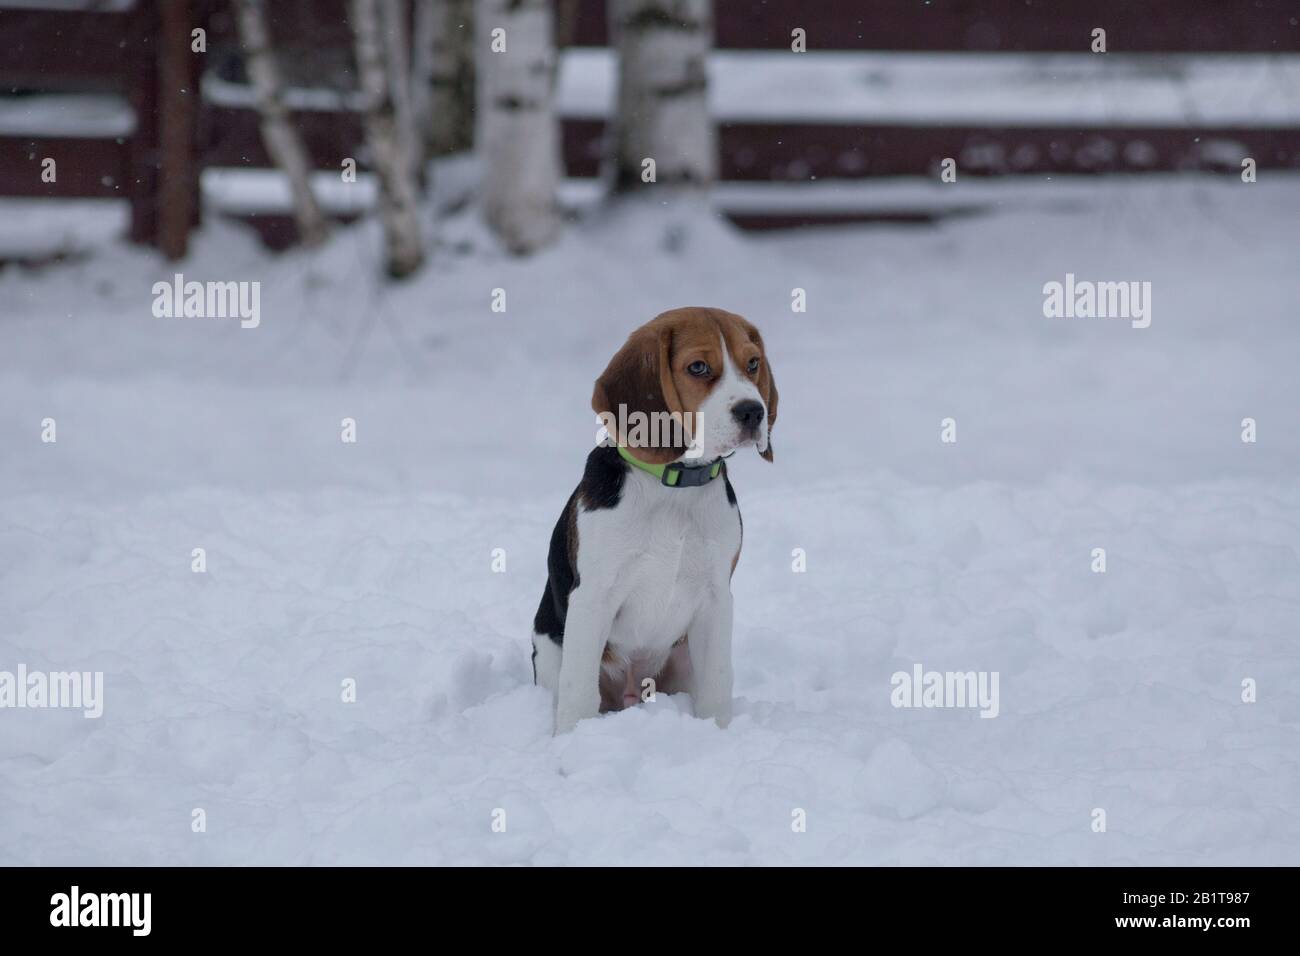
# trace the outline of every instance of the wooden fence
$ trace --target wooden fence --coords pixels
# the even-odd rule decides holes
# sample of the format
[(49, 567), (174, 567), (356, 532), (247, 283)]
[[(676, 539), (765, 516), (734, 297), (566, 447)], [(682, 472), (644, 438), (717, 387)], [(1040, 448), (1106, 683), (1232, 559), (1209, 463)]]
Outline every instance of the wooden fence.
[[(1269, 109), (1268, 102), (1300, 100), (1276, 54), (1300, 53), (1299, 7), (1291, 0), (1227, 3), (1217, 0), (1095, 0), (1089, 3), (1026, 3), (1022, 0), (868, 0), (810, 3), (793, 0), (715, 0), (716, 45), (737, 71), (746, 69), (743, 51), (790, 51), (792, 28), (804, 29), (809, 50), (940, 53), (934, 63), (965, 63), (961, 53), (1008, 58), (1027, 53), (1087, 53), (1092, 29), (1106, 29), (1109, 54), (1162, 53), (1175, 65), (1194, 54), (1251, 54), (1238, 60), (1261, 77), (1239, 106), (1210, 117), (1075, 112), (1068, 106), (1026, 118), (1006, 96), (975, 116), (877, 109), (889, 90), (866, 101), (859, 115), (763, 116), (759, 107), (719, 116), (720, 179), (726, 184), (868, 179), (881, 176), (931, 175), (942, 157), (983, 157), (962, 170), (986, 176), (1232, 168), (1237, 152), (1254, 157), (1261, 168), (1300, 168), (1300, 123)], [(225, 0), (107, 0), (80, 10), (4, 7), (0, 0), (0, 196), (125, 199), (131, 205), (130, 236), (175, 258), (184, 254), (188, 233), (199, 220), (201, 171), (214, 168), (263, 169), (270, 167), (249, 97), (211, 95), (213, 89), (242, 90), (243, 74), (232, 17)], [(283, 0), (269, 5), (272, 33), (295, 85), (310, 84), (345, 95), (350, 85), (350, 45), (345, 0)], [(362, 139), (359, 117), (338, 96), (337, 107), (301, 109), (294, 115), (316, 168), (338, 172), (341, 156), (357, 156)], [(591, 57), (606, 41), (605, 0), (558, 0), (560, 41), (573, 61)], [(562, 137), (568, 176), (596, 176), (605, 128), (601, 109), (566, 108)], [(756, 228), (874, 217), (871, 212), (799, 207), (797, 199), (779, 211), (729, 210), (736, 222)], [(118, 122), (77, 124), (75, 117), (41, 115), (52, 94), (84, 94), (97, 104), (122, 103)], [(292, 220), (282, 211), (246, 216), (276, 248), (293, 242)], [(191, 53), (190, 32), (200, 26), (207, 34), (207, 52)], [(41, 174), (44, 159), (56, 160), (57, 180), (45, 183)], [(794, 63), (771, 52), (754, 70)], [(810, 87), (804, 99), (816, 115), (817, 93)], [(1206, 143), (1233, 143), (1233, 151), (1207, 150)], [(1212, 69), (1216, 57), (1192, 57)], [(887, 71), (873, 80), (892, 83)]]

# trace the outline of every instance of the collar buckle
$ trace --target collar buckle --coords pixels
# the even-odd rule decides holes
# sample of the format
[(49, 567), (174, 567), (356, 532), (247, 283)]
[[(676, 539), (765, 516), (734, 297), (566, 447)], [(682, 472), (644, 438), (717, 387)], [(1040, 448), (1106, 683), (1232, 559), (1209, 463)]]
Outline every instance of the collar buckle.
[(673, 487), (699, 487), (707, 484), (718, 477), (725, 469), (725, 463), (720, 459), (708, 465), (686, 466), (679, 462), (671, 463), (665, 466), (661, 478), (661, 483), (666, 486)]

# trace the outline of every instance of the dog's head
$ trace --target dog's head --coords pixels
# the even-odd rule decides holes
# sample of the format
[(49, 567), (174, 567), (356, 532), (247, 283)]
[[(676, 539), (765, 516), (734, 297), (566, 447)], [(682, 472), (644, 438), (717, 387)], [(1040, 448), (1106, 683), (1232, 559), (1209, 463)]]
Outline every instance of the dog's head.
[(761, 335), (753, 324), (738, 315), (718, 309), (691, 307), (667, 311), (634, 331), (595, 383), (591, 405), (615, 440), (644, 461), (655, 463), (709, 461), (752, 443), (766, 460), (772, 461), (771, 431), (777, 416), (778, 393)]

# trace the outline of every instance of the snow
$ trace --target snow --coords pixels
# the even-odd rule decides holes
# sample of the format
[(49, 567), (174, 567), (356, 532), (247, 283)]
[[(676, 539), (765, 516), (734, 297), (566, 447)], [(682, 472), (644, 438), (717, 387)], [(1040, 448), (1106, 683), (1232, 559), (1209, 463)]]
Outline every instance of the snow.
[(82, 94), (50, 93), (37, 95), (0, 97), (0, 135), (42, 137), (73, 136), (91, 138), (126, 138), (135, 130), (135, 114), (125, 97), (112, 94)]
[(11, 258), (32, 260), (61, 255), (80, 255), (124, 234), (129, 224), (130, 206), (124, 201), (113, 199), (67, 199), (44, 197), (40, 198), (0, 198), (0, 260)]
[[(289, 87), (284, 90), (283, 101), (288, 108), (296, 112), (332, 112), (344, 110), (363, 111), (366, 104), (365, 95), (358, 90), (349, 90), (322, 88)], [(251, 84), (235, 82), (224, 78), (215, 72), (209, 71), (202, 77), (201, 92), (205, 101), (214, 105), (231, 108), (256, 109), (257, 95)]]
[[(279, 169), (250, 169), (226, 167), (208, 167), (201, 172), (201, 186), (204, 202), (227, 213), (236, 214), (291, 212), (291, 192), (288, 180)], [(360, 172), (353, 181), (345, 182), (338, 172), (316, 172), (310, 176), (313, 191), (322, 207), (338, 214), (362, 212), (373, 207), (377, 194), (377, 181), (372, 173)]]
[[(1300, 56), (1294, 54), (958, 53), (822, 51), (714, 51), (708, 56), (710, 111), (721, 122), (864, 123), (1030, 127), (1043, 125), (1180, 128), (1215, 127), (1294, 128), (1300, 120), (1300, 100), (1287, 92), (1300, 86)], [(602, 120), (612, 108), (616, 83), (614, 55), (608, 48), (566, 48), (559, 58), (557, 101), (562, 116)], [(359, 92), (323, 88), (291, 88), (284, 100), (295, 111), (359, 110), (365, 103)], [(201, 88), (206, 101), (225, 107), (254, 108), (253, 88), (207, 73)]]
[[(936, 178), (901, 176), (855, 180), (827, 179), (816, 181), (718, 182), (710, 193), (711, 206), (724, 214), (782, 213), (807, 215), (856, 213), (869, 214), (948, 215), (994, 208), (1055, 209), (1076, 210), (1087, 206), (1096, 196), (1096, 184), (1089, 176), (1031, 177), (1027, 176), (969, 177), (958, 190)], [(232, 215), (290, 213), (291, 199), (288, 181), (279, 170), (210, 167), (201, 172), (202, 195), (207, 206)], [(360, 171), (354, 182), (343, 183), (337, 173), (313, 173), (312, 188), (323, 207), (338, 214), (358, 214), (373, 208), (377, 194), (377, 182), (371, 173)], [(605, 185), (596, 178), (569, 178), (562, 181), (558, 196), (565, 207), (590, 214), (604, 202)], [(440, 161), (433, 186), (445, 205), (459, 206), (473, 186), (461, 170), (448, 170), (446, 162)], [(5, 230), (0, 223), (0, 248), (22, 253), (27, 229)], [(1223, 157), (1224, 165), (1238, 170), (1241, 151)]]
[[(990, 214), (924, 227), (859, 227), (748, 235), (696, 215), (636, 206), (573, 223), (558, 248), (525, 261), (502, 256), (468, 217), (438, 225), (429, 269), (408, 286), (381, 286), (373, 224), (342, 230), (323, 251), (270, 257), (242, 231), (209, 218), (189, 259), (175, 266), (118, 243), (57, 267), (0, 270), (0, 668), (104, 671), (104, 716), (93, 721), (72, 710), (0, 710), (0, 864), (472, 863), (1293, 864), (1300, 862), (1300, 661), (1294, 637), (1300, 614), (1300, 413), (1295, 246), (1300, 177), (1270, 173), (1258, 184), (1208, 177), (1095, 180), (1058, 205), (1006, 203)], [(551, 737), (549, 697), (531, 684), (527, 637), (544, 578), (547, 538), (597, 431), (588, 404), (592, 380), (631, 328), (664, 308), (702, 302), (742, 311), (763, 329), (782, 398), (773, 465), (742, 453), (730, 465), (747, 532), (734, 583), (737, 717), (727, 730), (691, 717), (688, 699), (670, 696)], [(1154, 321), (1043, 318), (1042, 286), (1070, 272), (1084, 279), (1152, 281)], [(261, 321), (153, 318), (151, 285), (177, 272), (189, 279), (261, 281)], [(1000, 713), (891, 707), (891, 675), (919, 663), (929, 670), (999, 672)], [(358, 443), (340, 442), (341, 418), (357, 419)], [(1242, 418), (1258, 420), (1258, 443), (1240, 441)], [(793, 288), (807, 290), (808, 313), (790, 311)], [(45, 417), (57, 419), (57, 443), (39, 441)], [(939, 441), (945, 417), (957, 419), (957, 443)], [(1107, 573), (1090, 571), (1095, 547), (1107, 549)], [(1241, 701), (1244, 678), (1258, 683), (1258, 703)], [(207, 573), (190, 571), (197, 547), (207, 549)], [(1093, 808), (1106, 810), (1107, 832), (1092, 832)], [(507, 312), (490, 310), (496, 288), (507, 290)], [(193, 809), (206, 811), (207, 832), (191, 831)]]
[[(710, 112), (723, 122), (878, 123), (922, 126), (949, 125), (1026, 127), (1039, 125), (1183, 128), (1209, 127), (1293, 128), (1300, 119), (1300, 101), (1288, 92), (1300, 85), (1300, 56), (1292, 54), (1093, 54), (1085, 48), (1078, 53), (1050, 54), (819, 51), (799, 54), (783, 51), (714, 51), (709, 58)], [(615, 84), (615, 56), (605, 48), (567, 49), (562, 58), (557, 99), (561, 112), (570, 117), (603, 118), (611, 109)]]

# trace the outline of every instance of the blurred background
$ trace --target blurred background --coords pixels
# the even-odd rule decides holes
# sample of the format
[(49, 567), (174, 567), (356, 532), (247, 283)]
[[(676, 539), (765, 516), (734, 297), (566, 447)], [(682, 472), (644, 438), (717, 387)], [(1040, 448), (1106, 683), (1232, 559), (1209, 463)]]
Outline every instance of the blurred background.
[[(0, 250), (3, 261), (40, 261), (118, 234), (180, 257), (190, 231), (210, 215), (245, 222), (274, 250), (297, 242), (292, 193), (262, 132), (263, 124), (287, 126), (277, 162), (293, 177), (312, 170), (317, 203), (331, 220), (351, 221), (374, 204), (375, 143), (367, 144), (353, 14), (374, 18), (394, 41), (381, 51), (387, 76), (402, 69), (393, 111), (418, 153), (405, 170), (419, 189), (444, 187), (448, 204), (464, 200), (464, 182), (451, 171), (440, 184), (424, 162), (475, 147), (476, 59), (492, 66), (488, 30), (508, 27), (544, 67), (534, 78), (547, 118), (527, 148), (543, 158), (558, 150), (561, 165), (539, 182), (570, 209), (608, 185), (635, 185), (617, 174), (617, 157), (635, 147), (677, 163), (707, 184), (717, 181), (713, 205), (744, 229), (786, 228), (813, 223), (921, 221), (978, 211), (992, 200), (979, 190), (919, 191), (916, 184), (937, 181), (941, 160), (954, 158), (963, 177), (1041, 179), (1045, 177), (1198, 171), (1237, 175), (1246, 155), (1264, 169), (1290, 169), (1300, 163), (1300, 82), (1292, 55), (1300, 48), (1297, 5), (1286, 0), (1161, 0), (1055, 4), (1022, 0), (885, 0), (811, 5), (785, 0), (650, 3), (562, 0), (555, 4), (479, 5), (483, 43), (476, 46), (473, 0), (360, 4), (329, 0), (264, 3), (239, 4), (215, 0), (34, 2), (0, 4), (0, 196), (44, 198), (38, 229), (16, 226), (13, 205)], [(656, 128), (638, 91), (690, 75), (708, 55), (699, 93), (662, 107), (677, 115)], [(659, 35), (634, 24), (644, 11), (667, 10), (682, 22)], [(251, 41), (272, 64), (259, 87), (246, 52)], [(619, 58), (610, 44), (620, 15), (633, 24), (622, 33), (634, 56)], [(350, 156), (359, 163), (359, 189), (340, 181), (340, 163)], [(58, 180), (42, 180), (40, 160), (58, 162)], [(707, 97), (709, 130), (690, 115)], [(496, 148), (518, 155), (522, 146), (506, 134)], [(1103, 56), (1092, 52), (1098, 27), (1106, 31)]]

